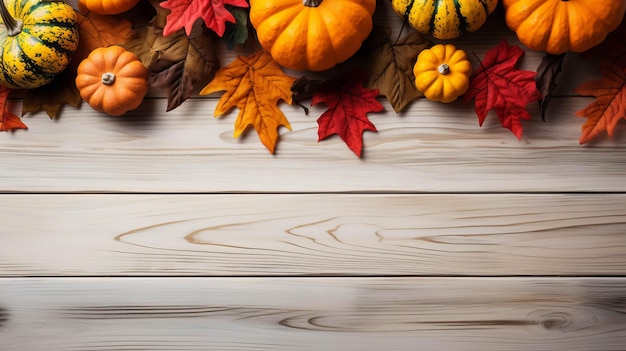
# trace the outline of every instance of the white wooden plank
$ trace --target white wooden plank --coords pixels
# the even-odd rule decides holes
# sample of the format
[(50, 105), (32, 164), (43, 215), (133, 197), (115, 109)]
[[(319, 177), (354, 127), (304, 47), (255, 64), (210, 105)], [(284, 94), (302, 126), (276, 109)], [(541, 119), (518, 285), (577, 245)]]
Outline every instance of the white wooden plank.
[[(137, 110), (122, 118), (105, 117), (84, 106), (80, 109), (66, 107), (56, 122), (41, 114), (25, 116), (28, 132), (0, 133), (0, 192), (181, 192), (214, 194), (109, 195), (3, 194), (0, 201), (0, 351), (229, 350), (569, 350), (621, 350), (626, 343), (625, 278), (475, 278), (496, 275), (625, 276), (626, 155), (623, 131), (613, 141), (603, 140), (583, 148), (576, 143), (584, 120), (573, 115), (593, 99), (555, 98), (545, 124), (536, 119), (525, 123), (525, 135), (521, 142), (499, 126), (494, 115), (479, 129), (471, 106), (416, 101), (405, 114), (395, 115), (387, 103), (385, 113), (370, 116), (380, 133), (365, 133), (365, 158), (358, 160), (337, 137), (317, 144), (316, 118), (324, 109), (316, 107), (308, 117), (298, 108), (281, 105), (294, 127), (291, 133), (283, 129), (277, 155), (269, 155), (253, 134), (240, 140), (232, 139), (235, 112), (219, 120), (211, 118), (216, 97), (195, 98), (168, 114), (161, 94), (156, 92)], [(490, 20), (482, 30), (454, 41), (472, 54), (474, 63), (502, 39), (517, 43), (502, 21)], [(572, 96), (572, 88), (599, 75), (594, 60), (568, 54), (556, 94)], [(543, 53), (528, 51), (519, 68), (535, 70)], [(226, 278), (223, 276), (255, 276), (342, 275), (338, 278)], [(465, 275), (473, 278), (381, 278), (390, 275)], [(447, 194), (456, 192), (550, 192), (546, 194)], [(397, 30), (401, 24), (396, 15), (385, 12), (386, 22)], [(219, 55), (225, 65), (240, 51), (228, 52), (222, 47)], [(405, 195), (349, 194), (345, 192), (414, 193)], [(235, 194), (231, 192), (258, 193), (302, 192), (322, 194)], [(50, 279), (11, 278), (25, 276), (69, 276)], [(77, 278), (71, 276), (123, 276), (128, 278)], [(579, 192), (621, 192), (617, 194), (583, 194)], [(366, 275), (372, 278), (351, 278), (347, 275)], [(11, 108), (19, 111), (19, 98)]]
[(459, 275), (482, 276), (507, 275), (626, 275), (626, 195), (279, 195), (172, 195), (0, 195), (0, 276), (113, 275), (220, 275)]
[[(31, 130), (0, 134), (0, 158), (4, 161), (0, 191), (105, 192), (312, 192), (345, 191), (430, 192), (488, 192), (622, 191), (626, 191), (624, 133), (619, 132), (614, 140), (601, 140), (589, 147), (580, 147), (577, 142), (584, 119), (573, 116), (575, 112), (593, 100), (588, 98), (556, 98), (549, 111), (547, 124), (539, 120), (536, 106), (530, 106), (536, 120), (525, 123), (525, 135), (521, 142), (499, 125), (493, 114), (481, 129), (471, 106), (459, 103), (445, 105), (422, 100), (416, 101), (404, 114), (396, 115), (387, 103), (385, 113), (370, 115), (380, 132), (365, 132), (365, 157), (359, 160), (337, 136), (318, 143), (316, 117), (322, 113), (323, 107), (314, 107), (310, 116), (305, 116), (299, 107), (281, 105), (292, 125), (293, 132), (281, 129), (281, 141), (276, 155), (270, 155), (253, 133), (237, 140), (232, 138), (236, 110), (222, 119), (213, 119), (216, 97), (191, 99), (174, 111), (165, 114), (165, 102), (159, 94), (145, 102), (141, 108), (122, 118), (111, 118), (95, 112), (85, 105), (80, 109), (66, 107), (58, 121), (51, 121), (42, 113), (24, 117)], [(462, 36), (454, 42), (472, 54), (475, 66), (486, 51), (505, 39), (516, 45), (515, 34), (507, 29), (501, 13), (495, 13), (480, 31)], [(595, 78), (598, 72), (594, 61), (577, 55), (569, 55), (559, 82), (559, 94), (571, 95), (571, 89), (585, 80)], [(382, 10), (376, 16), (398, 32), (403, 21), (391, 11), (388, 3), (381, 3)], [(528, 50), (519, 68), (535, 70), (544, 54)], [(243, 50), (228, 51), (222, 46), (219, 50), (221, 60), (225, 64)], [(12, 109), (19, 110), (19, 98)]]
[(562, 279), (464, 279), (442, 278), (422, 279), (340, 278), (276, 279), (199, 278), (177, 279), (84, 279), (69, 278), (40, 280), (24, 279), (0, 279), (0, 306), (4, 319), (0, 327), (0, 349), (7, 351), (46, 350), (50, 351), (183, 350), (382, 350), (542, 350), (559, 351), (621, 350), (626, 342), (626, 282), (623, 278), (588, 279), (584, 278)]
[(371, 119), (379, 129), (378, 133), (366, 132), (364, 158), (359, 160), (337, 136), (318, 143), (315, 117), (323, 108), (314, 108), (309, 118), (297, 107), (283, 106), (293, 127), (291, 133), (283, 128), (276, 155), (272, 155), (263, 147), (254, 133), (239, 139), (233, 139), (233, 124), (236, 112), (222, 119), (212, 118), (215, 99), (195, 99), (169, 113), (159, 113), (165, 103), (162, 99), (152, 100), (142, 109), (122, 118), (105, 117), (87, 108), (78, 110), (68, 109), (59, 121), (51, 121), (45, 115), (25, 118), (31, 130), (14, 133), (0, 133), (0, 158), (3, 162), (0, 191), (191, 192), (311, 192), (358, 191), (425, 192), (626, 191), (626, 143), (619, 127), (614, 140), (603, 140), (589, 146), (578, 146), (578, 139), (583, 119), (573, 114), (592, 100), (582, 98), (562, 98), (554, 101), (552, 108), (560, 113), (545, 123), (537, 119), (525, 124), (526, 134), (520, 142), (492, 116), (480, 128), (471, 107), (455, 104), (445, 106), (423, 100), (415, 104), (404, 114), (372, 114)]

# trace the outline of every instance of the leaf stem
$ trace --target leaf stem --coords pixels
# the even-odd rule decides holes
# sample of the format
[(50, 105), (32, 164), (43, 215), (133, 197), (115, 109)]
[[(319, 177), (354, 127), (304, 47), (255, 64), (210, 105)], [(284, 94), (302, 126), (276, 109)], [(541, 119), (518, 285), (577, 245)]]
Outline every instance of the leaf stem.
[(408, 21), (404, 20), (398, 34), (394, 43), (394, 45), (398, 43), (404, 30), (406, 26), (407, 22)]

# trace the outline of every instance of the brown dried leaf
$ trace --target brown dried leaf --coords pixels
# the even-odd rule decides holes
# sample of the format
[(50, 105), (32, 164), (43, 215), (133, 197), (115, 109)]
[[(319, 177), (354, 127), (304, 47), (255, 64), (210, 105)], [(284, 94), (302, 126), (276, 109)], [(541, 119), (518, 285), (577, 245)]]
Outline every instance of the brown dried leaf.
[(189, 37), (181, 30), (167, 36), (163, 36), (163, 28), (168, 11), (158, 6), (158, 1), (151, 0), (157, 12), (155, 18), (146, 26), (134, 31), (133, 36), (124, 46), (136, 54), (149, 70), (151, 86), (158, 87), (166, 92), (168, 101), (167, 112), (179, 106), (187, 99), (198, 92), (213, 79), (220, 66), (214, 46), (213, 36), (199, 23), (194, 27)]
[(561, 72), (563, 60), (565, 56), (565, 52), (564, 54), (555, 55), (551, 54), (545, 54), (540, 65), (537, 69), (537, 73), (535, 77), (536, 86), (542, 97), (539, 101), (539, 105), (541, 110), (541, 117), (545, 122), (545, 114), (554, 90), (557, 86), (556, 81), (559, 74)]
[(381, 95), (385, 96), (397, 113), (402, 111), (409, 103), (424, 95), (415, 88), (413, 68), (419, 53), (433, 44), (414, 30), (398, 39), (390, 38), (392, 29), (381, 27), (375, 27), (370, 36), (364, 44), (365, 61), (364, 59), (365, 70), (370, 73), (369, 79), (364, 86), (369, 89), (378, 89)]
[(75, 107), (79, 106), (82, 100), (74, 81), (76, 76), (75, 71), (65, 70), (50, 83), (36, 89), (27, 90), (23, 103), (22, 111), (22, 115), (29, 113), (33, 113), (44, 110), (51, 119), (57, 118), (61, 108), (65, 103)]

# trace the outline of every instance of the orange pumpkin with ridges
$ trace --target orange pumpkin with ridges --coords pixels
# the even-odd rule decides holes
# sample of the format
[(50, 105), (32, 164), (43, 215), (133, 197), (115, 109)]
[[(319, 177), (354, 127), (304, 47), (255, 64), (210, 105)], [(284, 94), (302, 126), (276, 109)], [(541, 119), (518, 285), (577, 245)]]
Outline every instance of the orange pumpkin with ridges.
[(250, 0), (250, 20), (257, 32), (258, 39), (262, 47), (270, 52), (275, 61), (284, 67), (296, 70), (322, 71), (331, 68), (337, 64), (343, 62), (355, 54), (371, 31), (373, 26), (372, 16), (376, 6), (376, 0)]
[(625, 0), (503, 0), (506, 22), (509, 28), (515, 32), (519, 40), (530, 49), (555, 54), (559, 54), (567, 52), (583, 52), (597, 45), (603, 41), (609, 32), (615, 30), (622, 21), (626, 7)]
[(87, 58), (80, 62), (77, 71), (77, 76), (75, 82), (82, 98), (94, 109), (115, 116), (124, 115), (127, 111), (135, 109), (140, 105), (148, 90), (148, 70), (135, 54), (117, 45), (99, 48), (92, 51)]

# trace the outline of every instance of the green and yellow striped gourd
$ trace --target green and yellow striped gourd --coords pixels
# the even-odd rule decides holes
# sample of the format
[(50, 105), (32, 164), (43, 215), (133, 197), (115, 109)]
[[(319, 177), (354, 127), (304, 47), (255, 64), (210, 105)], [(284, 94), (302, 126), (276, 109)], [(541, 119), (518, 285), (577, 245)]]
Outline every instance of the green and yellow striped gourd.
[(487, 18), (495, 9), (498, 2), (497, 0), (392, 0), (392, 8), (398, 15), (406, 19), (409, 25), (422, 34), (434, 36), (434, 38), (446, 40), (458, 37), (464, 33), (476, 31), (484, 24)]
[(33, 0), (0, 0), (0, 12), (3, 25), (0, 25), (0, 85), (15, 89), (19, 88), (28, 89), (35, 88), (45, 85), (65, 69), (78, 45), (78, 30), (77, 15), (71, 6), (61, 1)]

